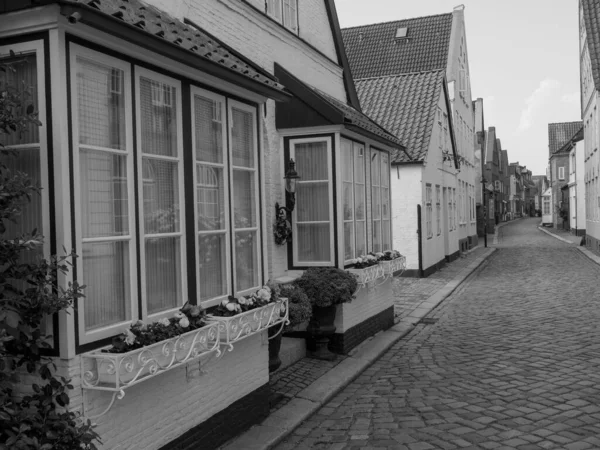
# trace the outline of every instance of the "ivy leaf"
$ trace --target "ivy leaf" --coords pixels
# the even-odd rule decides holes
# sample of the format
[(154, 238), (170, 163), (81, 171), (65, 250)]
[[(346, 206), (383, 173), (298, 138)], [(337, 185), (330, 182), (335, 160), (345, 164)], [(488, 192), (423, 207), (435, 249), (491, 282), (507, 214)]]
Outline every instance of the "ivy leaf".
[(31, 104), (30, 103), (27, 107), (26, 112), (27, 115), (30, 115), (34, 113), (34, 106)]

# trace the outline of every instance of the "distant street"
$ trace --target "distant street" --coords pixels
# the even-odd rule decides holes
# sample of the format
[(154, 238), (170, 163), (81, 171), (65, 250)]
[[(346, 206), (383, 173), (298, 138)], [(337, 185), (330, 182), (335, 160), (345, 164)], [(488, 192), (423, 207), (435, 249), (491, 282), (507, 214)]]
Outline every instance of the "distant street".
[(498, 251), (449, 298), (428, 316), (430, 323), (417, 325), (414, 331), (391, 348), (382, 358), (296, 430), (276, 449), (371, 449), (417, 450), (440, 449), (569, 449), (600, 449), (600, 267), (589, 260), (574, 247), (538, 231), (539, 217), (512, 222), (499, 230)]

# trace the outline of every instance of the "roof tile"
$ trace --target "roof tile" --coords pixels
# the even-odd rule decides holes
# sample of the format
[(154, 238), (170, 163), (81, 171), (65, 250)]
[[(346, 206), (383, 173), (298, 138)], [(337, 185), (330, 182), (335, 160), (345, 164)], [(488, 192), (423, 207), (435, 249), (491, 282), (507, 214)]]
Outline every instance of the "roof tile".
[(583, 126), (583, 121), (574, 121), (576, 122), (554, 123), (548, 124), (549, 150), (550, 155), (554, 154), (558, 151), (576, 135)]
[(587, 37), (587, 42), (591, 61), (593, 78), (596, 89), (600, 89), (600, 65), (598, 55), (600, 55), (600, 26), (598, 18), (600, 17), (600, 2), (597, 0), (581, 0)]
[(434, 122), (437, 104), (441, 90), (445, 71), (436, 71), (356, 80), (356, 86), (363, 111), (370, 117), (400, 139), (406, 147), (411, 159), (403, 152), (397, 151), (392, 155), (392, 163), (398, 163), (412, 161), (423, 161), (427, 154)]
[[(447, 63), (453, 13), (415, 18), (343, 29), (342, 33), (352, 73), (355, 79), (393, 75), (404, 73), (421, 72), (446, 69)], [(407, 38), (395, 39), (397, 28), (408, 28)]]

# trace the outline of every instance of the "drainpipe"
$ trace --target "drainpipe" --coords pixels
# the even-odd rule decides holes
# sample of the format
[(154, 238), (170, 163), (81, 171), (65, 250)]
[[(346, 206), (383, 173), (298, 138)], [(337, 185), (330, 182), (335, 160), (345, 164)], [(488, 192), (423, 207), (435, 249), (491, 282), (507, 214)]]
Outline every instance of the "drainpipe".
[(418, 226), (417, 230), (418, 238), (418, 249), (419, 275), (420, 279), (424, 277), (423, 263), (422, 244), (422, 230), (421, 215), (422, 217), (421, 210), (421, 206), (420, 203), (417, 207), (417, 214)]

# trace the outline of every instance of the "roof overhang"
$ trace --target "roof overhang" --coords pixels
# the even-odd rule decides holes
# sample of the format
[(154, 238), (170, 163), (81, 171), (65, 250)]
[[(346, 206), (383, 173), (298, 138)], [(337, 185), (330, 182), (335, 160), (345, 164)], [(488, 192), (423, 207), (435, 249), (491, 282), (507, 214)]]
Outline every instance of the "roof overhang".
[(393, 136), (377, 125), (360, 111), (354, 110), (356, 114), (363, 116), (365, 120), (373, 123), (374, 132), (351, 121), (342, 109), (336, 105), (334, 101), (327, 98), (293, 75), (280, 65), (275, 62), (275, 75), (287, 88), (294, 96), (292, 100), (278, 106), (276, 110), (276, 129), (293, 129), (335, 125), (340, 125), (353, 132), (392, 148), (406, 151), (405, 147)]
[(140, 28), (108, 15), (96, 9), (86, 5), (67, 2), (59, 0), (51, 1), (42, 2), (46, 4), (57, 3), (60, 7), (60, 14), (68, 18), (78, 13), (78, 23), (84, 24), (141, 47), (213, 76), (244, 88), (268, 98), (278, 101), (287, 101), (292, 97), (287, 91), (276, 88), (274, 82), (272, 86), (254, 80), (223, 65), (203, 57), (173, 43), (167, 41), (157, 36), (148, 33)]

